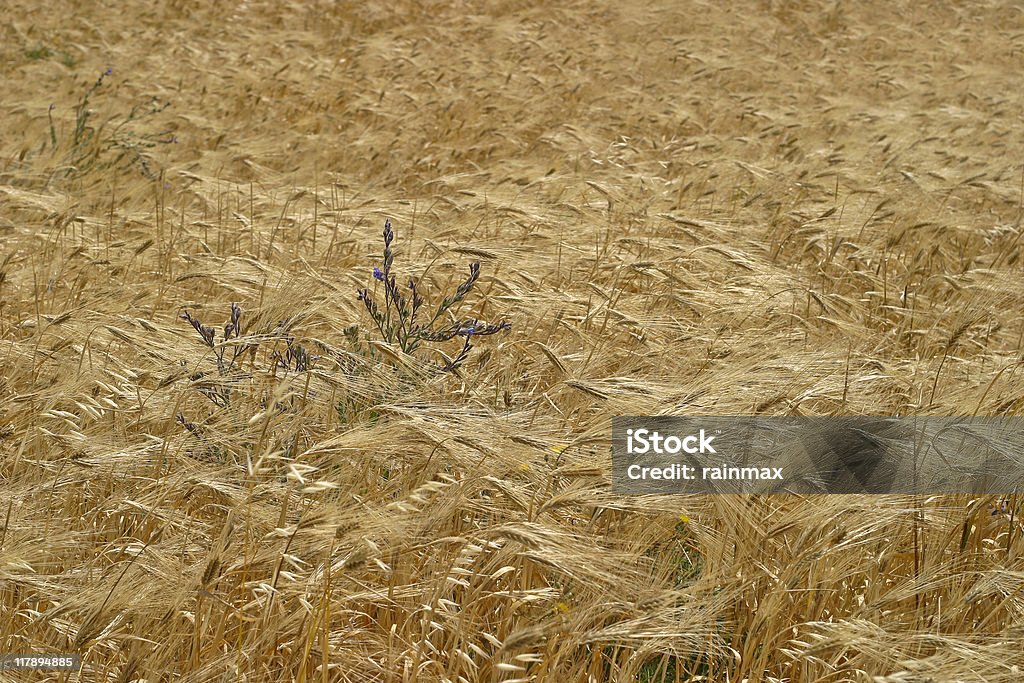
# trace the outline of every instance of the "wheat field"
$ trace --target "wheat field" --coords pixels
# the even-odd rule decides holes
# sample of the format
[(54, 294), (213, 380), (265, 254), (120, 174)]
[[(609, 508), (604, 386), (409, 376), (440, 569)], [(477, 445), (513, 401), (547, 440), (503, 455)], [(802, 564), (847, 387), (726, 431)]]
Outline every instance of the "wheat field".
[[(0, 672), (2, 680), (92, 681), (505, 682), (911, 683), (1024, 681), (1024, 506), (1017, 496), (623, 496), (610, 493), (610, 418), (623, 415), (1024, 415), (1024, 89), (1024, 8), (1001, 2), (530, 2), (89, 2), (6, 0), (0, 51), (0, 653), (78, 653), (79, 671)], [(383, 338), (357, 291), (386, 296), (372, 269), (381, 264), (385, 219), (394, 227), (394, 270), (434, 306), (466, 280), (472, 261), (481, 273), (457, 315), (512, 327), (478, 339), (461, 361), (459, 337), (407, 352)]]

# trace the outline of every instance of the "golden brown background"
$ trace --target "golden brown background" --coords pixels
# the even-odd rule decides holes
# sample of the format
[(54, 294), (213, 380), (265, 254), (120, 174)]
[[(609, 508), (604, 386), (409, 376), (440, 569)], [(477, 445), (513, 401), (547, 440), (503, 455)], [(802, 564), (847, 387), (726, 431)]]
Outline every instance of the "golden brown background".
[[(1022, 215), (1024, 196), (1024, 9), (1011, 2), (608, 2), (550, 3), (24, 2), (5, 2), (0, 36), (0, 652), (76, 652), (85, 660), (82, 673), (36, 672), (37, 680), (186, 681), (1019, 681), (1024, 660), (1024, 546), (1018, 498), (635, 498), (608, 493), (610, 416), (624, 414), (1022, 414)], [(514, 324), (511, 332), (482, 339), (460, 372), (410, 380), (409, 361), (381, 343), (354, 290), (371, 285), (385, 216), (397, 231), (396, 271), (419, 277), (431, 302), (453, 289), (477, 258), (484, 273), (464, 312)], [(237, 372), (222, 374), (181, 311), (185, 308), (220, 332), (235, 301), (257, 350)], [(275, 370), (279, 322), (319, 359), (310, 373)], [(227, 406), (209, 397), (230, 388)]]

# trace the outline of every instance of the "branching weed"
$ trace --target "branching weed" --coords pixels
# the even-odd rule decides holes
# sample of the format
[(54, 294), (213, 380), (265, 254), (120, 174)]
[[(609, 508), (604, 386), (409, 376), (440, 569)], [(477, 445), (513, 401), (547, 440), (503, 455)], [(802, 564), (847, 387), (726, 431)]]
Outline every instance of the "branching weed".
[(388, 218), (383, 229), (384, 252), (381, 266), (373, 268), (373, 277), (384, 286), (384, 303), (381, 307), (366, 288), (358, 290), (358, 300), (362, 301), (384, 340), (399, 347), (405, 354), (413, 354), (425, 343), (445, 342), (457, 338), (464, 338), (463, 346), (455, 356), (439, 367), (440, 371), (449, 372), (455, 370), (467, 359), (473, 347), (472, 338), (497, 334), (512, 329), (509, 322), (488, 323), (474, 318), (458, 318), (454, 315), (459, 306), (474, 287), (480, 276), (480, 261), (470, 263), (468, 276), (453, 293), (443, 298), (431, 313), (424, 314), (425, 299), (421, 296), (416, 279), (409, 278), (406, 286), (408, 293), (404, 293), (398, 283), (398, 277), (393, 271), (394, 254), (392, 247), (395, 236)]

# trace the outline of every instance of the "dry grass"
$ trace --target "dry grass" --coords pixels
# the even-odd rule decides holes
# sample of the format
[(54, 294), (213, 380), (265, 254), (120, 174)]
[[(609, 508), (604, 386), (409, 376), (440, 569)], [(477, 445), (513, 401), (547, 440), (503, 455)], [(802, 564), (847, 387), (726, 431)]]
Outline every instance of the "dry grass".
[[(175, 681), (866, 681), (1020, 681), (1024, 675), (1024, 546), (1019, 499), (620, 497), (609, 494), (609, 418), (619, 414), (1020, 414), (1024, 413), (1022, 249), (1024, 12), (1006, 3), (574, 3), (200, 3), (14, 3), (3, 14), (0, 156), (0, 652), (81, 652), (86, 670), (46, 680)], [(354, 290), (370, 284), (385, 215), (398, 232), (396, 269), (421, 277), (430, 298), (451, 290), (476, 258), (484, 273), (466, 311), (515, 325), (480, 344), (458, 375), (420, 376), (376, 338)], [(253, 351), (226, 373), (180, 314), (185, 307), (219, 332), (237, 301)], [(286, 350), (281, 320), (297, 342), (321, 356), (310, 373), (276, 369), (272, 353)], [(73, 109), (104, 68), (114, 69), (89, 97), (87, 116)]]

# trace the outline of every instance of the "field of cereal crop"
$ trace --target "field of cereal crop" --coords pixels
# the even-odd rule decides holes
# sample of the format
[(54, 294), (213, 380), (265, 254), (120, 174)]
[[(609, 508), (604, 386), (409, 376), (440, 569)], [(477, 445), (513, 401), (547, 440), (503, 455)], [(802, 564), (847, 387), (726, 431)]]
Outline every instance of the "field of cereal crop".
[[(1024, 415), (1024, 88), (1024, 9), (1001, 2), (510, 2), (91, 2), (7, 0), (0, 30), (0, 653), (80, 654), (80, 671), (4, 672), (15, 680), (88, 681), (504, 682), (1015, 682), (1024, 679), (1024, 500), (992, 496), (623, 496), (610, 493), (610, 419), (617, 415)], [(410, 339), (386, 313), (388, 272), (411, 303), (410, 277), (435, 336)], [(385, 266), (385, 220), (395, 234)]]

